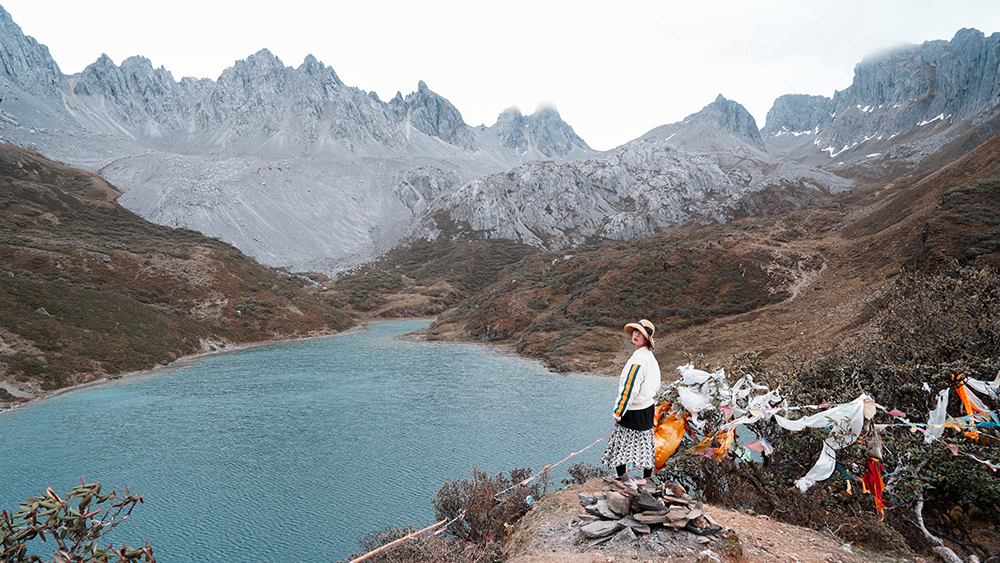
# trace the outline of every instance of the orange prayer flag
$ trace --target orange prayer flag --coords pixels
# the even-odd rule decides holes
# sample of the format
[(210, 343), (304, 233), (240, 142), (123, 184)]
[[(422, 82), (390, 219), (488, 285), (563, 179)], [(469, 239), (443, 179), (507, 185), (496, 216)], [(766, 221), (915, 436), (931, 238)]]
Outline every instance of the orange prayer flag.
[[(969, 392), (965, 384), (962, 384), (957, 387), (956, 391), (962, 402), (967, 414), (971, 417), (974, 413), (981, 413), (985, 412), (976, 406), (969, 396)], [(964, 434), (971, 439), (978, 440), (979, 434), (974, 431), (969, 431)]]
[(679, 445), (684, 435), (686, 421), (690, 415), (686, 413), (679, 417), (676, 412), (662, 417), (661, 409), (665, 412), (671, 405), (665, 404), (658, 407), (654, 419), (658, 421), (655, 427), (654, 435), (655, 451), (655, 468), (658, 472), (663, 468), (667, 460), (675, 451)]
[(969, 396), (969, 392), (967, 386), (963, 384), (958, 386), (956, 390), (965, 408), (967, 415), (972, 415), (975, 413), (983, 413), (986, 412), (977, 407)]
[(729, 450), (735, 441), (735, 427), (727, 431), (720, 431), (715, 434), (715, 441), (719, 444), (715, 449), (714, 459), (717, 461), (721, 460)]

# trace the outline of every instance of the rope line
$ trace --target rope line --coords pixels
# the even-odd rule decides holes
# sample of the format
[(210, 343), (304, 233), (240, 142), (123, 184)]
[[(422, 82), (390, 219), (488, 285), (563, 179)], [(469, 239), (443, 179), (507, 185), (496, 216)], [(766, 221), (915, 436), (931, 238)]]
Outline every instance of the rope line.
[(350, 561), (349, 563), (358, 563), (374, 556), (399, 544), (409, 540), (423, 533), (433, 529), (443, 524), (449, 520), (445, 519), (432, 525), (386, 544), (357, 558)]
[(597, 440), (591, 444), (580, 450), (572, 453), (562, 460), (554, 464), (545, 466), (544, 468), (534, 475), (529, 477), (518, 483), (504, 490), (499, 492), (494, 495), (494, 499), (518, 487), (526, 485), (533, 480), (564, 462), (594, 446), (595, 445), (608, 438), (611, 434), (609, 434)]
[[(359, 563), (393, 547), (416, 537), (421, 534), (441, 526), (434, 534), (438, 535), (445, 531), (450, 525), (465, 515), (465, 511), (463, 509), (458, 515), (450, 520), (445, 519), (425, 528), (393, 541), (350, 561), (349, 563)], [(562, 460), (554, 464), (547, 466), (534, 475), (494, 495), (495, 500), (501, 495), (518, 487), (523, 486), (564, 462), (585, 451), (604, 440), (608, 438), (611, 434), (609, 434), (597, 440), (591, 444), (580, 450), (572, 453)]]

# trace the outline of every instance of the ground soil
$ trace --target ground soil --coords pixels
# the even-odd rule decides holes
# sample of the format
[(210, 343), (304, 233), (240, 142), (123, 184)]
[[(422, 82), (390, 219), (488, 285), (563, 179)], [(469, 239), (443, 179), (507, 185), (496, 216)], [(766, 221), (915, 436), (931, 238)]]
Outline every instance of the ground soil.
[(579, 540), (578, 516), (584, 513), (576, 496), (581, 492), (595, 492), (603, 489), (596, 479), (585, 484), (571, 486), (546, 496), (522, 519), (507, 545), (508, 563), (632, 563), (637, 561), (678, 562), (682, 561), (750, 563), (885, 563), (891, 561), (923, 563), (927, 560), (919, 555), (894, 553), (882, 554), (865, 551), (842, 541), (831, 534), (778, 522), (763, 515), (747, 514), (709, 505), (704, 506), (705, 513), (721, 526), (735, 531), (739, 539), (737, 547), (726, 542), (695, 541), (686, 546), (681, 541), (670, 554), (661, 554), (637, 547), (622, 547), (593, 546)]

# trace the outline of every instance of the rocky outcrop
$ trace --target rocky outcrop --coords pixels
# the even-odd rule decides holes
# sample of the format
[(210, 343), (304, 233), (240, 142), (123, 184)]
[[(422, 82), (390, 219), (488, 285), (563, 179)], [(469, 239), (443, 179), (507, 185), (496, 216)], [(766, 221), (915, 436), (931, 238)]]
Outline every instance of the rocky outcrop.
[(524, 116), (517, 107), (511, 107), (500, 114), (495, 125), (491, 128), (502, 146), (523, 154), (533, 151), (547, 158), (566, 157), (582, 150), (590, 150), (588, 146), (561, 117), (554, 107), (542, 106), (532, 115)]
[(452, 221), (466, 223), (471, 229), (490, 237), (511, 239), (540, 248), (554, 250), (579, 245), (597, 239), (623, 240), (652, 234), (661, 228), (697, 218), (725, 222), (742, 210), (749, 195), (769, 189), (798, 189), (818, 194), (838, 193), (850, 189), (850, 181), (813, 168), (750, 158), (735, 158), (727, 155), (693, 154), (672, 146), (668, 139), (645, 138), (630, 143), (601, 156), (562, 163), (548, 162), (531, 162), (501, 173), (490, 174), (473, 181), (435, 204), (436, 209), (446, 211)]
[(473, 152), (477, 146), (472, 130), (464, 121), (458, 109), (446, 99), (429, 89), (424, 81), (420, 81), (416, 92), (410, 94), (404, 99), (399, 92), (389, 105), (399, 120), (432, 137), (436, 137), (446, 142)]
[(778, 97), (767, 114), (765, 125), (761, 132), (763, 137), (776, 136), (791, 134), (800, 134), (815, 131), (831, 122), (834, 116), (833, 100), (829, 97), (798, 94), (789, 94)]
[(67, 84), (66, 79), (51, 56), (47, 47), (38, 43), (34, 38), (24, 35), (21, 29), (7, 12), (0, 6), (0, 88), (0, 98), (6, 98), (17, 95), (19, 90), (42, 99), (55, 99)]
[[(974, 29), (962, 29), (949, 41), (930, 41), (918, 46), (906, 46), (867, 57), (856, 66), (852, 85), (829, 98), (818, 96), (781, 96), (768, 113), (764, 132), (769, 149), (778, 154), (801, 161), (824, 152), (827, 159), (858, 159), (893, 151), (897, 142), (891, 139), (904, 133), (910, 133), (908, 141), (913, 147), (907, 151), (895, 150), (894, 154), (921, 156), (940, 147), (960, 132), (949, 127), (955, 124), (967, 124), (973, 127), (996, 116), (1000, 110), (1000, 32), (987, 36)], [(787, 137), (788, 133), (797, 133), (800, 138), (794, 142)]]
[(672, 145), (690, 152), (707, 153), (725, 152), (758, 155), (767, 151), (753, 116), (740, 104), (719, 95), (715, 100), (700, 111), (687, 117), (683, 121), (658, 127), (645, 134), (643, 138), (662, 139)]

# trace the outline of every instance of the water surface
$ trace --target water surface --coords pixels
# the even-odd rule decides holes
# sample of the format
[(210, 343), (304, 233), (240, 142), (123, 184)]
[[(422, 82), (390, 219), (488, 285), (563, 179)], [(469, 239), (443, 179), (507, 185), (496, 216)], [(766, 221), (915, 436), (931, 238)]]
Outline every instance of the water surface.
[[(302, 341), (201, 358), (178, 369), (65, 394), (0, 415), (0, 508), (10, 509), (49, 486), (64, 493), (81, 479), (114, 488), (131, 487), (146, 500), (116, 532), (115, 541), (135, 545), (148, 539), (159, 562), (326, 562), (348, 558), (364, 534), (388, 526), (427, 526), (435, 520), (430, 500), (446, 480), (468, 478), (474, 465), (492, 475), (515, 468), (542, 469), (610, 432), (616, 378), (551, 374), (540, 365), (485, 346), (419, 342), (398, 336), (427, 326), (427, 321), (375, 322), (366, 330), (332, 338)], [(566, 476), (562, 468), (579, 460), (598, 465), (603, 442), (559, 467), (554, 484)]]

